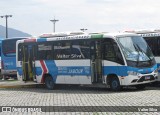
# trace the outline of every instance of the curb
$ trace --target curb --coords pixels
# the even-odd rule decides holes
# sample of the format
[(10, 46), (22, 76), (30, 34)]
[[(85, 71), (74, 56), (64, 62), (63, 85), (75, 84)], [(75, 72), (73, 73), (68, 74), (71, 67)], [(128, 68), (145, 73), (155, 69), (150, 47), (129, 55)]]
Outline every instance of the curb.
[(5, 85), (0, 86), (0, 88), (32, 88), (37, 87), (38, 84), (34, 84), (30, 85), (7, 85), (9, 86)]
[(11, 82), (13, 81), (6, 82), (8, 81), (3, 81), (5, 82), (1, 81), (0, 84), (0, 88), (29, 88), (42, 87), (42, 85), (45, 86), (42, 84), (41, 84), (30, 82), (25, 83), (17, 81)]

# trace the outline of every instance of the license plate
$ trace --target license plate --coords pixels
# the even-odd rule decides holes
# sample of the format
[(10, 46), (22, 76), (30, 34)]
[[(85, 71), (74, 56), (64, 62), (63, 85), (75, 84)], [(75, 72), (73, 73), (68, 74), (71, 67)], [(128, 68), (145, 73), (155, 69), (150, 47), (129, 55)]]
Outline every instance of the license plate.
[(145, 76), (145, 80), (149, 80), (150, 78), (150, 76)]

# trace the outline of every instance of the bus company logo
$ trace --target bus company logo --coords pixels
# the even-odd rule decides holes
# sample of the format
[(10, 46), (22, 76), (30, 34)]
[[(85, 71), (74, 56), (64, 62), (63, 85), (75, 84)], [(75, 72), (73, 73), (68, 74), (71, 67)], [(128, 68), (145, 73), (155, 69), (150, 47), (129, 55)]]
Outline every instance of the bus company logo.
[(2, 107), (2, 112), (12, 112), (11, 107)]

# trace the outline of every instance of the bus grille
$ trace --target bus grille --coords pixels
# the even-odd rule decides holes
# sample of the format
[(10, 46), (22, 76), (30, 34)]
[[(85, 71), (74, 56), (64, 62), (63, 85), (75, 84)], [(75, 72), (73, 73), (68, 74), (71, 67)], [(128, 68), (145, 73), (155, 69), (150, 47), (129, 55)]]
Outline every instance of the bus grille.
[[(152, 75), (148, 75), (150, 76), (142, 76), (137, 82), (149, 81), (154, 80), (155, 80), (154, 76)], [(146, 77), (149, 77), (149, 79), (146, 79)]]

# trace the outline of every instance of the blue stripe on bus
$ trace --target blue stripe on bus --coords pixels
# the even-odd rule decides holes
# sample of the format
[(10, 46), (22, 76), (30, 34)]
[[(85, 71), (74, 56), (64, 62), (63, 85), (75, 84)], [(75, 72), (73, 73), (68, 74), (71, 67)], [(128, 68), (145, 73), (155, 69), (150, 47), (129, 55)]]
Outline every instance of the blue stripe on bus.
[(35, 72), (36, 70), (36, 74), (37, 76), (42, 75), (42, 71), (41, 67), (36, 67)]
[(36, 42), (40, 42), (47, 41), (47, 39), (45, 38), (41, 38), (36, 40), (38, 41)]
[(51, 60), (45, 60), (45, 63), (48, 70), (48, 74), (49, 73), (53, 76), (57, 76), (58, 74), (58, 69), (55, 63), (55, 61)]
[(69, 67), (63, 66), (58, 66), (58, 68), (53, 60), (50, 61), (48, 60), (46, 61), (45, 62), (46, 66), (48, 70), (48, 74), (49, 72), (52, 76), (63, 75), (90, 75), (90, 66), (67, 66)]
[(146, 68), (140, 68), (128, 67), (128, 71), (132, 71), (143, 74), (151, 73), (155, 70), (157, 69), (157, 64), (155, 64), (155, 65), (149, 68), (150, 67)]
[(137, 68), (125, 66), (104, 66), (103, 69), (104, 73), (103, 71), (103, 75), (114, 74), (121, 76), (128, 76), (128, 72), (127, 74), (128, 70), (130, 72), (135, 72), (143, 74), (153, 73), (152, 72), (157, 69), (157, 64), (152, 67), (150, 68)]
[(65, 67), (62, 66), (58, 67), (58, 75), (90, 75), (91, 73), (90, 67), (88, 66), (82, 66), (84, 67), (80, 66), (78, 67), (79, 66), (69, 67)]
[(114, 74), (121, 76), (127, 76), (128, 75), (127, 72), (127, 66), (104, 66), (103, 69), (103, 75)]
[[(57, 67), (54, 61), (52, 60), (46, 60), (45, 63), (48, 70), (48, 73), (52, 75), (55, 82), (57, 75), (91, 75), (91, 67), (89, 66), (60, 66)], [(135, 72), (143, 74), (147, 74), (152, 72), (157, 69), (157, 64), (155, 65), (154, 66), (150, 68), (146, 68), (142, 69), (132, 67), (122, 66), (104, 66), (102, 72), (103, 70), (103, 75), (114, 74), (118, 75), (119, 76), (128, 76), (128, 71), (131, 72)], [(42, 75), (42, 68), (40, 67), (36, 67), (36, 75)], [(21, 75), (23, 74), (22, 68), (20, 67), (18, 68), (17, 69), (17, 70), (20, 76)]]
[(21, 74), (22, 76), (23, 72), (22, 67), (17, 67), (17, 70), (20, 76)]

